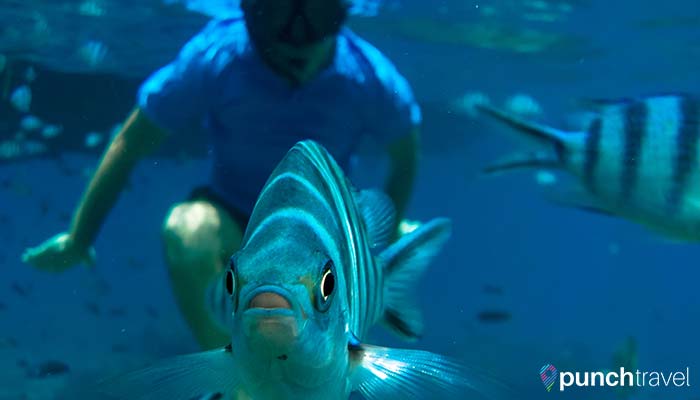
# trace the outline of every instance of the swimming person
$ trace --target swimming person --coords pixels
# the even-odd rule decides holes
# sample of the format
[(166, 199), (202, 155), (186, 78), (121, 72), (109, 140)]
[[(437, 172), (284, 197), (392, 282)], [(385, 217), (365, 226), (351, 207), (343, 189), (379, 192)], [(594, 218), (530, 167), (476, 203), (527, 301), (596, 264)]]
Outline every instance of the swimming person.
[(301, 140), (312, 139), (323, 145), (345, 170), (349, 169), (351, 157), (364, 136), (369, 136), (387, 151), (391, 162), (385, 190), (395, 204), (400, 221), (411, 194), (417, 161), (420, 110), (406, 81), (383, 54), (343, 25), (349, 13), (348, 0), (241, 0), (242, 18), (212, 21), (185, 45), (176, 59), (150, 76), (139, 89), (137, 106), (108, 147), (74, 215), (70, 229), (25, 252), (23, 261), (43, 270), (62, 271), (82, 262), (94, 262), (93, 245), (101, 225), (118, 198), (136, 164), (170, 135), (198, 135), (210, 145), (213, 164), (208, 186), (195, 189), (187, 200), (172, 207), (162, 227), (166, 261), (177, 303), (196, 339), (204, 349), (228, 344), (229, 335), (206, 310), (205, 293), (211, 281), (224, 270), (230, 256), (237, 250), (258, 194), (274, 167), (294, 144)]

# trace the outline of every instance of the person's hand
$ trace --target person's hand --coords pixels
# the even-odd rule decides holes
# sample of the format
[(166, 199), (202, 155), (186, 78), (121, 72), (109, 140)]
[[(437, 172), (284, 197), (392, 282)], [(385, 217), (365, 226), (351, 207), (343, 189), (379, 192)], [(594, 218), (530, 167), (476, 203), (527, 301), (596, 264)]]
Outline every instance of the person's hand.
[(61, 233), (44, 242), (38, 246), (25, 250), (22, 256), (22, 261), (31, 265), (41, 270), (52, 272), (62, 272), (80, 263), (85, 263), (92, 266), (95, 262), (95, 254), (94, 249), (90, 248), (85, 249), (76, 245), (68, 233)]

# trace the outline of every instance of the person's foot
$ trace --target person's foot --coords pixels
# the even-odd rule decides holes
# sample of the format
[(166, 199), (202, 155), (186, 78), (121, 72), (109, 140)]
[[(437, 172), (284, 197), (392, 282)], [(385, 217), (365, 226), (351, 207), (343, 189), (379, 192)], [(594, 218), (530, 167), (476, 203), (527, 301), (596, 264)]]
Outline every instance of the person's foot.
[(422, 224), (418, 221), (410, 220), (406, 219), (402, 219), (399, 224), (398, 229), (398, 236), (399, 238), (403, 236), (416, 230)]

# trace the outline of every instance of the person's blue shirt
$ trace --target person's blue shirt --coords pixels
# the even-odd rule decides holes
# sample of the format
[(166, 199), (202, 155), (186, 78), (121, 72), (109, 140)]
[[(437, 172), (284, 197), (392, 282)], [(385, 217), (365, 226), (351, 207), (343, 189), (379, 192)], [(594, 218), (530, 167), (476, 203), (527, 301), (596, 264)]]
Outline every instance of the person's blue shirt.
[(421, 116), (410, 87), (391, 62), (375, 48), (346, 28), (339, 33), (334, 61), (304, 86), (296, 87), (268, 67), (254, 50), (242, 18), (213, 21), (185, 45), (176, 60), (156, 72), (144, 82), (139, 92), (138, 104), (152, 121), (173, 135), (200, 135), (209, 142), (213, 163), (211, 188), (232, 206), (247, 214), (251, 212), (258, 194), (273, 169), (291, 147), (299, 140), (313, 139), (325, 146), (347, 173), (352, 155), (363, 135), (370, 135), (383, 146), (411, 132), (412, 127), (420, 123)]

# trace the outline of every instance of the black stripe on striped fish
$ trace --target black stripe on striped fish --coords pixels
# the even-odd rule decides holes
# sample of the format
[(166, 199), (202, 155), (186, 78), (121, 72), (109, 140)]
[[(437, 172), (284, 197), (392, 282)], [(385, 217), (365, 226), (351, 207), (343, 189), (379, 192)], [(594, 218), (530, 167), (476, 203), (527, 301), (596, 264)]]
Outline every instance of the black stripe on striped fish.
[(594, 193), (596, 186), (595, 181), (595, 173), (599, 162), (600, 154), (599, 147), (600, 147), (602, 123), (601, 117), (597, 117), (592, 122), (588, 130), (585, 143), (585, 148), (583, 172), (583, 180), (585, 185)]
[(324, 177), (325, 182), (328, 186), (332, 203), (337, 209), (339, 213), (338, 217), (341, 224), (349, 256), (349, 262), (345, 263), (344, 276), (348, 293), (348, 305), (350, 313), (350, 329), (359, 337), (364, 338), (368, 329), (384, 313), (381, 308), (383, 283), (382, 278), (382, 272), (373, 259), (365, 231), (356, 205), (352, 187), (342, 170), (323, 147), (312, 141), (305, 141), (298, 144), (299, 148), (305, 150), (307, 158), (311, 159)]
[(624, 130), (624, 154), (622, 160), (620, 182), (620, 200), (624, 202), (628, 201), (631, 197), (637, 185), (640, 159), (646, 128), (648, 117), (648, 109), (645, 101), (638, 101), (631, 104), (625, 109)]
[(687, 97), (681, 97), (679, 107), (679, 124), (676, 145), (676, 154), (673, 172), (673, 181), (671, 190), (668, 197), (669, 214), (675, 214), (680, 210), (681, 202), (688, 188), (688, 179), (690, 178), (693, 167), (697, 162), (698, 140), (700, 136), (700, 102), (693, 98)]

